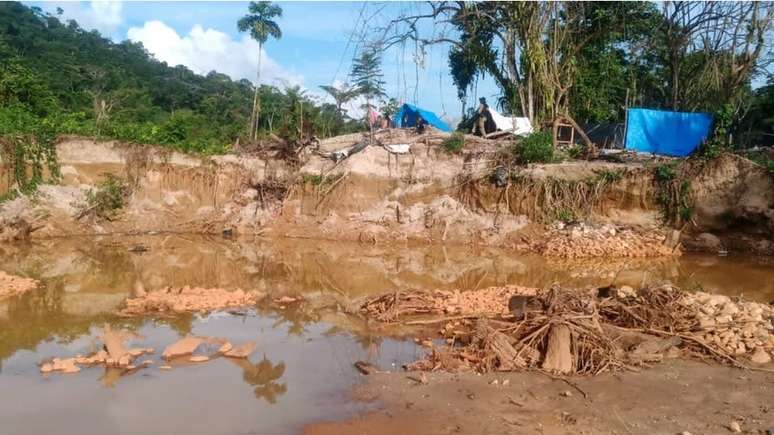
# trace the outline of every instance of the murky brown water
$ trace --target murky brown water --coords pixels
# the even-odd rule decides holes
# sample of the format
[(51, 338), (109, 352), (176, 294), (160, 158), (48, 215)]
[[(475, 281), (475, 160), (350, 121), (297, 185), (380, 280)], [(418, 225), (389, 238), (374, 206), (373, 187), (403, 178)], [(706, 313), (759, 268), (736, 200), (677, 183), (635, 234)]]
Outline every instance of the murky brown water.
[[(581, 262), (553, 261), (490, 248), (436, 247), (388, 248), (303, 240), (230, 240), (180, 236), (157, 236), (140, 238), (66, 239), (31, 245), (0, 245), (0, 270), (41, 279), (44, 287), (22, 297), (0, 302), (0, 434), (105, 434), (184, 433), (189, 434), (296, 433), (303, 424), (322, 418), (345, 417), (367, 406), (350, 401), (347, 394), (360, 375), (351, 367), (354, 360), (369, 359), (388, 370), (417, 357), (421, 351), (411, 343), (369, 335), (350, 321), (289, 310), (260, 309), (244, 315), (217, 313), (207, 316), (181, 316), (173, 320), (119, 319), (111, 314), (138, 280), (148, 289), (171, 285), (258, 289), (269, 293), (288, 292), (312, 295), (328, 292), (358, 295), (401, 288), (472, 288), (508, 284), (543, 286), (556, 282), (566, 285), (642, 284), (668, 280), (682, 286), (767, 301), (774, 300), (774, 263), (769, 259), (703, 256), (686, 256), (677, 260), (622, 261), (600, 260)], [(119, 372), (94, 367), (73, 375), (40, 376), (37, 365), (44, 358), (88, 353), (105, 321), (143, 334), (142, 344), (160, 349), (187, 333), (224, 337), (234, 342), (257, 340), (259, 349), (248, 361), (218, 360), (161, 372), (156, 366), (122, 378)]]

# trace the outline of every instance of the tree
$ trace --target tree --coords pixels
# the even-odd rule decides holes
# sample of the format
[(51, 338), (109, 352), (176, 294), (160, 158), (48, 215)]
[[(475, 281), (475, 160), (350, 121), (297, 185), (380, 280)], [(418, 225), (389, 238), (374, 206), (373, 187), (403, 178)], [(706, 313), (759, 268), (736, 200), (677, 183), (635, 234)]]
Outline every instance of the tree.
[(357, 95), (356, 89), (352, 88), (346, 83), (338, 87), (331, 85), (321, 85), (320, 88), (327, 92), (334, 99), (337, 111), (342, 118), (346, 115), (346, 110), (341, 107)]
[(266, 43), (269, 37), (277, 39), (281, 38), (282, 33), (278, 23), (273, 19), (282, 17), (282, 8), (268, 1), (261, 1), (257, 2), (250, 2), (248, 8), (249, 14), (243, 17), (238, 21), (237, 26), (240, 32), (244, 32), (249, 31), (251, 37), (259, 43), (258, 60), (257, 79), (255, 87), (250, 124), (250, 139), (254, 141), (257, 140), (257, 135), (258, 115), (260, 111), (259, 91), (262, 50), (263, 44)]
[(375, 47), (366, 47), (354, 60), (351, 72), (351, 76), (353, 81), (355, 95), (366, 97), (366, 104), (370, 109), (372, 100), (377, 100), (385, 96), (383, 74), (381, 68), (381, 64), (380, 51)]

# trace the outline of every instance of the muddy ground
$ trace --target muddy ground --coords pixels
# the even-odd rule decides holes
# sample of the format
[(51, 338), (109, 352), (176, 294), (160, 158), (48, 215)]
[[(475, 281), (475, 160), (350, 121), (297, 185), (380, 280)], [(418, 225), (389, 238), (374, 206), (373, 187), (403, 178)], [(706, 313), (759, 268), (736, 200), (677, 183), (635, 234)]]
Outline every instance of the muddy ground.
[(735, 421), (744, 433), (758, 434), (774, 427), (774, 374), (747, 371), (683, 360), (673, 360), (639, 372), (572, 379), (573, 385), (536, 373), (492, 373), (484, 375), (431, 373), (426, 375), (426, 384), (418, 383), (419, 373), (374, 374), (368, 377), (366, 385), (356, 390), (357, 399), (382, 402), (384, 409), (363, 415), (351, 420), (310, 425), (303, 430), (305, 435), (353, 434), (628, 434), (674, 435), (688, 432), (694, 434), (714, 434), (733, 433), (731, 426)]

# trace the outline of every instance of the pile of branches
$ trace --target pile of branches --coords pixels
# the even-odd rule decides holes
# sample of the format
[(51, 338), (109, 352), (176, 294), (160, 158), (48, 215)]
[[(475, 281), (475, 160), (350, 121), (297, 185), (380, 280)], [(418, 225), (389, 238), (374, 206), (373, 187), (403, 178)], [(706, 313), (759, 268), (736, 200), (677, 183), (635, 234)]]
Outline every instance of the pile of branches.
[(256, 199), (260, 207), (264, 209), (271, 204), (282, 203), (286, 200), (290, 192), (290, 183), (285, 179), (274, 176), (267, 176), (259, 181), (251, 183), (250, 187), (256, 190)]
[[(684, 351), (703, 357), (709, 356), (717, 360), (739, 366), (744, 366), (722, 349), (704, 342), (694, 334), (699, 328), (695, 308), (685, 302), (687, 293), (670, 286), (645, 289), (624, 294), (614, 288), (579, 290), (561, 289), (555, 285), (526, 298), (526, 309), (521, 313), (446, 317), (422, 321), (421, 324), (445, 324), (439, 332), (448, 345), (434, 346), (426, 357), (405, 367), (409, 370), (434, 371), (473, 371), (480, 372), (531, 369), (560, 374), (592, 374), (636, 368), (648, 363), (661, 361), (666, 356)], [(368, 298), (361, 306), (361, 312), (368, 317), (384, 322), (402, 321), (407, 324), (420, 324), (411, 317), (447, 313), (431, 293), (396, 293)]]

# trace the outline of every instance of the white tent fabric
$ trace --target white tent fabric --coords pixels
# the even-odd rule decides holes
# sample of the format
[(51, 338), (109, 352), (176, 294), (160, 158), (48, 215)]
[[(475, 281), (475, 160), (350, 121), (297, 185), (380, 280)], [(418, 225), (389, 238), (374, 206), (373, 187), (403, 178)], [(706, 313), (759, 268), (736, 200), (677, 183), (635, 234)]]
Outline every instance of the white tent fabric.
[(528, 118), (524, 117), (505, 117), (490, 107), (489, 110), (495, 123), (499, 130), (506, 131), (512, 131), (515, 135), (523, 136), (533, 132), (532, 126)]

